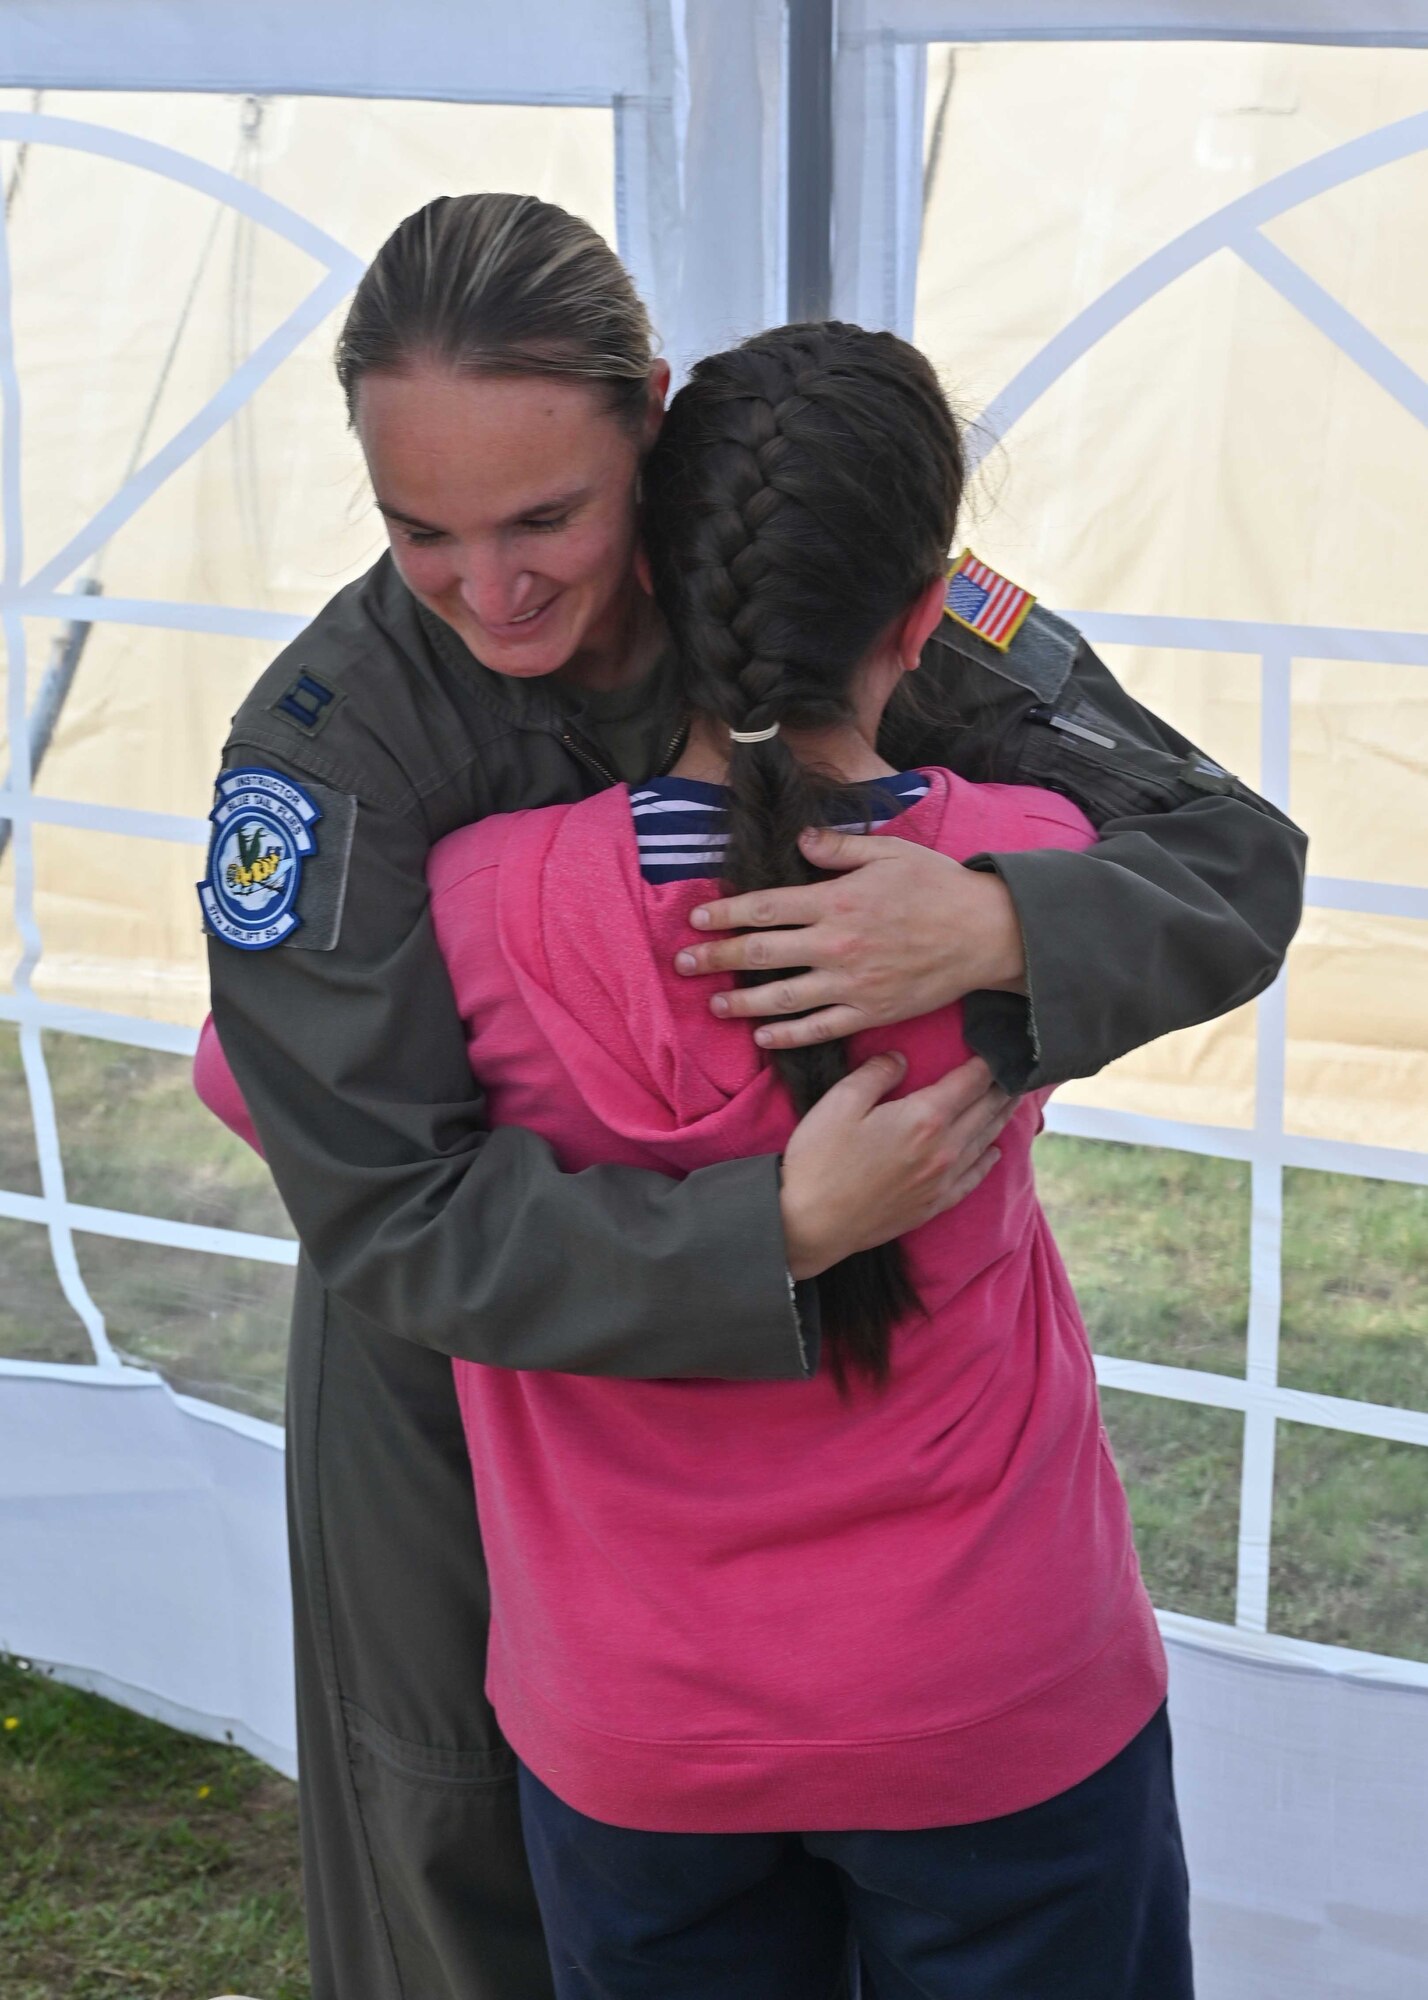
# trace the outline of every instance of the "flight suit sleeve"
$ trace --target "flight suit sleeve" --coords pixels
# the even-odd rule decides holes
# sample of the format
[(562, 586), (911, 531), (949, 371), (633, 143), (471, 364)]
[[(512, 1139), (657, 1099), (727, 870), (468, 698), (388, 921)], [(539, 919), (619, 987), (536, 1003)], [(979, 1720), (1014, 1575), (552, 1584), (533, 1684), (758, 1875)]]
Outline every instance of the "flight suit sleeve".
[[(420, 819), (357, 799), (348, 817), (350, 848), (339, 863), (336, 811), (327, 811), (331, 853), (319, 852), (299, 895), (310, 896), (308, 929), (271, 948), (249, 949), (209, 934), (213, 1021), (299, 1238), (326, 1289), (378, 1328), (466, 1360), (513, 1367), (644, 1377), (798, 1378), (812, 1363), (790, 1289), (778, 1198), (778, 1160), (768, 1157), (717, 1164), (677, 1182), (653, 1172), (607, 1166), (566, 1174), (541, 1138), (518, 1128), (487, 1129), (445, 965), (430, 924), (424, 871), (429, 840)], [(289, 766), (284, 774), (310, 787), (311, 775)]]
[(1029, 998), (983, 993), (967, 996), (966, 1037), (1009, 1091), (1045, 1088), (1094, 1073), (1123, 1054), (1172, 1031), (1222, 1015), (1254, 997), (1274, 981), (1302, 914), (1306, 838), (1292, 822), (1130, 697), (1084, 640), (1053, 699), (1022, 702), (987, 735), (981, 775), (997, 781), (1042, 785), (1073, 798), (1098, 828), (1098, 844), (1083, 852), (1039, 851), (977, 857), (971, 865), (994, 870), (1010, 889), (1024, 940)]

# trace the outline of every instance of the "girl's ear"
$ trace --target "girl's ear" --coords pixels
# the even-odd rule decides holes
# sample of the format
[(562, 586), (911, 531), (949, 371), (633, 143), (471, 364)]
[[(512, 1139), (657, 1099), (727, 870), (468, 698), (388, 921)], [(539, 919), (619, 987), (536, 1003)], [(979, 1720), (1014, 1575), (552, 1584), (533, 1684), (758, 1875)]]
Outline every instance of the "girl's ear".
[(633, 560), (634, 574), (639, 585), (646, 595), (652, 598), (654, 596), (651, 570), (647, 553), (642, 543), (637, 543)]
[(939, 576), (930, 582), (904, 615), (898, 637), (897, 648), (900, 664), (906, 672), (915, 671), (920, 663), (923, 650), (942, 617), (945, 602), (946, 578)]
[(659, 356), (652, 364), (649, 377), (648, 396), (643, 429), (643, 450), (648, 450), (653, 444), (662, 425), (671, 381), (670, 362)]

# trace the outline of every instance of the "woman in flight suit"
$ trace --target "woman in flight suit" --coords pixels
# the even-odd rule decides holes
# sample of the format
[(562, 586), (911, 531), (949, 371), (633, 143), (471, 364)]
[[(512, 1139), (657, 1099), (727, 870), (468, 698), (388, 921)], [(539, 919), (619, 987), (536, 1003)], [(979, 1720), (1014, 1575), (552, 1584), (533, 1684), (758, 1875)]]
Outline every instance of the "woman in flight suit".
[(224, 752), (204, 884), (215, 1025), (301, 1242), (289, 1373), (288, 1462), (305, 1880), (315, 2000), (541, 2000), (550, 1978), (519, 1831), (513, 1762), (482, 1695), (489, 1602), (449, 1357), (512, 1366), (647, 1377), (800, 1378), (818, 1365), (813, 1278), (842, 1255), (893, 1237), (962, 1197), (988, 1168), (1009, 1092), (1089, 1074), (1133, 1046), (1241, 1004), (1271, 982), (1299, 919), (1304, 843), (1296, 828), (1127, 697), (1070, 625), (1034, 606), (1008, 641), (963, 589), (923, 656), (947, 714), (889, 757), (1068, 793), (1100, 830), (1096, 848), (952, 860), (903, 843), (826, 835), (808, 854), (832, 881), (711, 906), (707, 928), (747, 934), (692, 944), (682, 968), (809, 968), (726, 997), (730, 1011), (769, 1013), (765, 1034), (785, 1046), (966, 1001), (966, 1034), (1002, 1088), (975, 1062), (916, 1095), (885, 1102), (887, 1070), (856, 1071), (818, 1104), (778, 1158), (726, 1162), (677, 1181), (623, 1167), (566, 1176), (533, 1133), (488, 1128), (427, 908), (426, 853), (443, 834), (492, 812), (566, 801), (667, 768), (684, 740), (656, 614), (635, 578), (638, 472), (668, 381), (627, 274), (587, 225), (529, 197), (486, 195), (436, 201), (397, 229), (359, 286), (338, 348), (338, 370), (392, 541), (389, 553), (330, 603), (263, 676), (235, 716)]

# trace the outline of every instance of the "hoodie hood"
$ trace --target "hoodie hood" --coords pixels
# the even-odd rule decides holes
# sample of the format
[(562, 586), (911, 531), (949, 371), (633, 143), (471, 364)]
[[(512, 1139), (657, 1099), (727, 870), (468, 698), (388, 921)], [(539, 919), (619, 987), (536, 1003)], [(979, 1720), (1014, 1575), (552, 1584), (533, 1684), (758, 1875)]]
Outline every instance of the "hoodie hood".
[[(707, 1009), (712, 992), (735, 984), (731, 975), (688, 981), (673, 971), (673, 956), (690, 938), (689, 913), (711, 894), (707, 880), (651, 885), (642, 878), (627, 789), (618, 786), (568, 809), (528, 814), (511, 823), (501, 856), (496, 906), (500, 949), (529, 1011), (595, 1119), (608, 1130), (647, 1148), (675, 1170), (782, 1149), (795, 1121), (788, 1095), (744, 1022), (720, 1022)], [(949, 801), (948, 775), (933, 771), (929, 794), (894, 822), (899, 835), (935, 847)]]

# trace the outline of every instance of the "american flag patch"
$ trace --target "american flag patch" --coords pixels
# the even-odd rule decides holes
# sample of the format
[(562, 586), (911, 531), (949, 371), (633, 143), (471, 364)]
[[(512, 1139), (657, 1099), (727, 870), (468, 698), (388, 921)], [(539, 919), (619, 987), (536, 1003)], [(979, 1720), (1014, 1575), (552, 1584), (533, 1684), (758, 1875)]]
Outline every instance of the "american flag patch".
[(1035, 601), (1033, 595), (981, 562), (969, 549), (963, 552), (948, 577), (944, 606), (947, 615), (997, 649), (1007, 651)]

